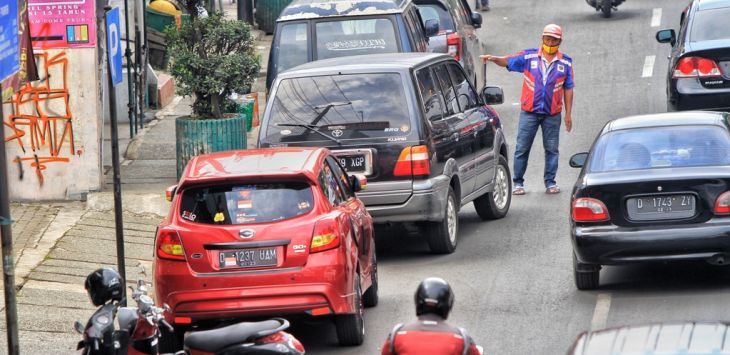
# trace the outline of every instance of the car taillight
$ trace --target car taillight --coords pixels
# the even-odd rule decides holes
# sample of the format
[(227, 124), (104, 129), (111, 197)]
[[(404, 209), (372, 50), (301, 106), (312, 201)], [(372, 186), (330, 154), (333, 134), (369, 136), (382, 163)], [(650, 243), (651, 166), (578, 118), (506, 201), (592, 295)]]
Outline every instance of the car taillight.
[(340, 243), (339, 233), (336, 220), (332, 219), (324, 219), (316, 222), (310, 247), (310, 253), (314, 253), (332, 249), (338, 247)]
[(730, 214), (730, 191), (721, 194), (717, 199), (714, 206), (714, 210), (713, 210), (715, 214)]
[(676, 66), (673, 74), (673, 78), (702, 77), (714, 77), (722, 75), (717, 64), (714, 60), (698, 57), (686, 57), (679, 60)]
[(458, 62), (461, 58), (462, 48), (462, 41), (461, 36), (457, 33), (450, 33), (447, 37), (448, 54), (454, 57)]
[(168, 228), (161, 228), (158, 233), (156, 240), (156, 244), (157, 256), (162, 259), (177, 260), (185, 260), (185, 256), (183, 246), (180, 238), (176, 230)]
[(578, 198), (574, 200), (572, 207), (572, 217), (575, 222), (590, 222), (605, 221), (609, 219), (609, 213), (604, 203), (599, 200), (591, 198)]
[(394, 169), (393, 176), (409, 176), (430, 175), (430, 161), (428, 147), (423, 145), (419, 146), (406, 147), (402, 150)]

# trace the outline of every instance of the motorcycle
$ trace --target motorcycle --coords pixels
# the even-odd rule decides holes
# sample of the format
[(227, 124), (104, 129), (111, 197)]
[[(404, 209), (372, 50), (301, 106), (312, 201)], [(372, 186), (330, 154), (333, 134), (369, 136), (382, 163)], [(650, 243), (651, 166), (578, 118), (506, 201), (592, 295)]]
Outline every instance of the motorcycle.
[(617, 6), (624, 2), (626, 0), (585, 0), (588, 4), (596, 9), (596, 11), (601, 11), (604, 18), (609, 18), (611, 15), (611, 11), (617, 11)]
[[(161, 336), (160, 327), (165, 327), (171, 335), (175, 329), (166, 320), (164, 314), (170, 311), (168, 306), (157, 307), (149, 295), (146, 283), (142, 280), (138, 281), (136, 290), (132, 288), (132, 297), (136, 303), (137, 307), (122, 307), (123, 293), (118, 290), (124, 283), (115, 271), (107, 268), (98, 270), (87, 277), (87, 289), (93, 304), (100, 307), (90, 318), (85, 326), (77, 320), (74, 326), (75, 330), (84, 336), (78, 344), (77, 350), (81, 350), (83, 355), (165, 355), (159, 353), (158, 344)], [(200, 354), (227, 355), (260, 354), (303, 355), (305, 351), (301, 343), (289, 333), (284, 332), (291, 324), (286, 320), (279, 317), (259, 322), (244, 322), (211, 330), (187, 332), (184, 339), (185, 350), (178, 351), (173, 355), (196, 355)], [(105, 280), (96, 280), (107, 283), (100, 287), (90, 287), (89, 278), (103, 270), (107, 276)], [(95, 292), (100, 289), (105, 292)], [(115, 318), (118, 324), (115, 328)]]

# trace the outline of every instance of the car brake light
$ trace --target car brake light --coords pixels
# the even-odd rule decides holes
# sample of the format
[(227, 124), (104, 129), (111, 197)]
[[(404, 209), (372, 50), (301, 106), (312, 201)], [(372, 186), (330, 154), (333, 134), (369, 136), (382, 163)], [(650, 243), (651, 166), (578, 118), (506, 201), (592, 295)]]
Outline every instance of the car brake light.
[(427, 146), (422, 145), (418, 146), (407, 147), (402, 150), (394, 169), (393, 176), (409, 176), (430, 175), (430, 160), (428, 148)]
[(461, 58), (462, 48), (462, 43), (461, 36), (457, 33), (450, 33), (447, 37), (448, 54), (454, 57), (459, 62)]
[(176, 230), (168, 228), (163, 228), (159, 230), (156, 240), (157, 248), (157, 256), (162, 259), (177, 260), (185, 260), (185, 256), (183, 246), (180, 238)]
[(714, 60), (698, 57), (686, 57), (679, 60), (673, 74), (673, 78), (702, 77), (713, 77), (722, 75), (717, 64)]
[(730, 214), (730, 191), (721, 194), (717, 199), (714, 206), (714, 213), (717, 214)]
[(316, 222), (310, 248), (310, 253), (314, 253), (332, 249), (338, 247), (340, 243), (339, 233), (337, 229), (337, 222), (333, 219), (324, 219)]
[(604, 203), (599, 200), (592, 198), (578, 198), (574, 200), (572, 208), (572, 217), (575, 222), (590, 222), (605, 221), (609, 219), (609, 214)]

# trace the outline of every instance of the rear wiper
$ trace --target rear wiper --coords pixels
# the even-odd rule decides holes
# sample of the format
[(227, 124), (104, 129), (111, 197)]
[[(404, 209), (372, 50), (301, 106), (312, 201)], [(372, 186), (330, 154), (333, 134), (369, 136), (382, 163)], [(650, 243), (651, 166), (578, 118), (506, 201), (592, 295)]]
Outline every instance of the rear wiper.
[(323, 111), (318, 114), (313, 120), (313, 121), (309, 123), (312, 125), (317, 125), (320, 120), (326, 115), (331, 108), (338, 106), (342, 106), (351, 105), (352, 103), (348, 101), (344, 102), (333, 102), (323, 105), (315, 106), (314, 108), (318, 110), (323, 108)]
[(293, 123), (285, 124), (281, 123), (283, 124), (276, 124), (276, 126), (283, 127), (300, 127), (305, 128), (326, 138), (335, 142), (339, 145), (341, 145), (341, 143), (339, 139), (332, 137), (321, 132), (316, 128), (320, 127), (312, 124), (301, 124)]

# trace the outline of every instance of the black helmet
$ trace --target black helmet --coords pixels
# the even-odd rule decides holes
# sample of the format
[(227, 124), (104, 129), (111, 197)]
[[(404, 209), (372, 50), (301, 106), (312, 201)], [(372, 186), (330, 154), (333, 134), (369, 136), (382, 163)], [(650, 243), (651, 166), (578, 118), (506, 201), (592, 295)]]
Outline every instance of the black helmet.
[(435, 314), (445, 319), (447, 318), (454, 302), (454, 296), (450, 285), (443, 279), (434, 277), (430, 277), (422, 281), (419, 285), (415, 293), (416, 313), (418, 316), (429, 313)]
[(88, 275), (85, 282), (85, 288), (92, 302), (96, 306), (100, 306), (109, 301), (120, 301), (124, 296), (124, 282), (118, 272), (111, 268), (100, 268)]

